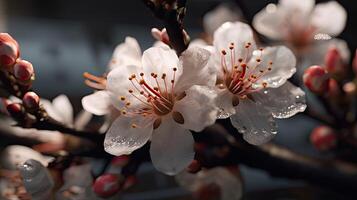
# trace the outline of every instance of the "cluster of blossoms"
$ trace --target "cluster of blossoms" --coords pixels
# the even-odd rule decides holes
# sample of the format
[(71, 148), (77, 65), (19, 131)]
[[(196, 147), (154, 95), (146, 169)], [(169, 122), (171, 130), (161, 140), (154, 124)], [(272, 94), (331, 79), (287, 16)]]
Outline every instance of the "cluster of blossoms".
[[(139, 46), (135, 39), (129, 38), (115, 50), (108, 74), (106, 78), (101, 78), (86, 74), (88, 84), (100, 91), (83, 98), (82, 102), (85, 109), (93, 114), (102, 115), (112, 113), (114, 109), (118, 116), (113, 122), (106, 134), (104, 145), (107, 152), (117, 156), (131, 153), (151, 140), (150, 152), (153, 165), (159, 170), (170, 175), (177, 174), (190, 164), (194, 156), (193, 146), (194, 142), (191, 131), (200, 132), (206, 127), (214, 124), (217, 118), (231, 118), (232, 123), (249, 143), (258, 145), (267, 142), (275, 136), (278, 130), (273, 118), (287, 118), (305, 110), (305, 99), (303, 91), (287, 81), (295, 72), (296, 59), (293, 53), (285, 46), (257, 48), (251, 28), (246, 24), (239, 22), (227, 22), (220, 26), (214, 33), (212, 46), (202, 45), (192, 45), (178, 57), (175, 51), (168, 46), (163, 44), (149, 48), (142, 54)], [(167, 43), (168, 38), (163, 32), (155, 31), (158, 39), (162, 38)]]
[[(114, 156), (102, 174), (93, 179), (91, 165), (86, 161), (67, 166), (62, 178), (64, 183), (56, 193), (56, 199), (117, 199), (122, 189), (128, 188), (136, 182), (135, 176), (122, 169), (130, 162), (129, 154), (149, 146), (151, 161), (156, 169), (168, 175), (175, 175), (179, 184), (194, 192), (197, 199), (240, 199), (242, 195), (242, 182), (237, 165), (226, 167), (202, 168), (198, 157), (200, 144), (202, 151), (209, 149), (192, 137), (214, 125), (217, 119), (228, 119), (248, 144), (261, 145), (272, 140), (278, 132), (276, 120), (291, 117), (306, 110), (305, 92), (289, 81), (300, 67), (314, 65), (304, 70), (303, 81), (306, 88), (329, 106), (327, 112), (334, 118), (326, 120), (327, 125), (315, 127), (309, 138), (316, 148), (322, 151), (334, 149), (341, 141), (357, 144), (356, 112), (351, 113), (357, 92), (357, 78), (349, 75), (357, 72), (357, 57), (352, 68), (346, 68), (350, 55), (346, 42), (332, 37), (338, 36), (344, 28), (347, 16), (346, 11), (335, 1), (315, 5), (315, 0), (280, 0), (278, 4), (270, 4), (254, 17), (253, 24), (257, 32), (277, 42), (278, 46), (261, 47), (249, 25), (241, 22), (242, 15), (226, 6), (220, 6), (203, 18), (205, 33), (203, 38), (191, 41), (186, 50), (179, 54), (172, 48), (168, 30), (154, 28), (151, 32), (156, 41), (153, 46), (143, 51), (135, 38), (129, 37), (115, 49), (106, 74), (100, 77), (84, 72), (85, 83), (96, 91), (82, 99), (83, 112), (74, 120), (72, 106), (66, 96), (60, 95), (51, 102), (41, 98), (30, 89), (35, 76), (32, 64), (20, 58), (19, 44), (8, 34), (0, 33), (0, 71), (10, 82), (15, 97), (3, 98), (0, 110), (10, 115), (24, 126), (31, 127), (31, 123), (22, 119), (44, 119), (48, 117), (73, 130), (81, 131), (91, 118), (91, 114), (105, 116), (107, 120), (98, 132), (105, 132), (104, 150)], [(1, 153), (5, 162), (0, 165), (12, 174), (4, 184), (8, 196), (20, 196), (24, 199), (49, 199), (50, 191), (55, 187), (54, 180), (49, 171), (56, 171), (47, 167), (53, 158), (38, 154), (64, 150), (73, 151), (67, 135), (56, 131), (44, 131), (15, 127), (13, 132), (37, 138), (44, 144), (34, 145), (33, 149), (22, 146), (10, 146)], [(188, 41), (189, 35), (183, 30), (183, 41)], [(212, 154), (226, 154), (223, 149)], [(24, 180), (19, 184), (20, 176)]]

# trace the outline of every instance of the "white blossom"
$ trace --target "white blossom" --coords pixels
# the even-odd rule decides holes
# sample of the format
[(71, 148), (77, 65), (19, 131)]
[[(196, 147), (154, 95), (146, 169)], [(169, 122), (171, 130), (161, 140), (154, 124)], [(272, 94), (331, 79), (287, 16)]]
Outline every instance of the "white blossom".
[(214, 103), (215, 93), (210, 90), (208, 86), (214, 86), (216, 77), (206, 65), (211, 54), (207, 50), (197, 47), (189, 48), (178, 58), (175, 52), (166, 46), (148, 48), (143, 54), (140, 65), (123, 65), (113, 70), (108, 74), (107, 83), (107, 89), (110, 94), (111, 104), (120, 111), (121, 115), (114, 121), (106, 135), (104, 145), (106, 151), (114, 155), (128, 154), (141, 147), (150, 139), (151, 145), (150, 151), (152, 162), (157, 169), (167, 174), (172, 175), (178, 173), (192, 161), (194, 155), (193, 148), (193, 138), (189, 130), (200, 131), (207, 126), (214, 123), (217, 115), (217, 109)]
[[(85, 110), (95, 115), (106, 115), (110, 113), (112, 109), (111, 108), (110, 98), (105, 85), (105, 79), (97, 77), (91, 75), (87, 77), (93, 82), (88, 85), (99, 90), (99, 91), (93, 93), (82, 98), (82, 105)], [(140, 47), (136, 39), (131, 37), (126, 37), (125, 42), (118, 45), (114, 51), (112, 58), (108, 65), (108, 70), (110, 71), (117, 68), (123, 66), (130, 65), (141, 66), (141, 59), (142, 55)]]
[(261, 48), (257, 48), (253, 37), (253, 33), (250, 27), (246, 24), (239, 22), (232, 23), (228, 22), (220, 27), (215, 33), (213, 42), (216, 52), (211, 58), (209, 63), (215, 67), (218, 75), (217, 82), (217, 91), (218, 95), (217, 102), (221, 110), (218, 118), (231, 118), (232, 123), (249, 143), (256, 144), (261, 144), (268, 141), (277, 133), (277, 129), (274, 118), (287, 118), (305, 110), (305, 93), (299, 88), (286, 81), (295, 73), (296, 60), (293, 53), (287, 48), (283, 46)]
[(328, 49), (333, 47), (338, 49), (345, 57), (348, 61), (349, 51), (345, 42), (345, 41), (333, 38), (342, 32), (346, 24), (347, 17), (347, 13), (341, 5), (335, 1), (330, 1), (325, 3), (321, 3), (316, 5), (314, 0), (280, 0), (278, 4), (270, 4), (254, 16), (253, 23), (255, 29), (260, 33), (271, 39), (285, 42), (297, 53), (304, 59), (302, 65), (321, 64), (323, 57), (326, 53)]

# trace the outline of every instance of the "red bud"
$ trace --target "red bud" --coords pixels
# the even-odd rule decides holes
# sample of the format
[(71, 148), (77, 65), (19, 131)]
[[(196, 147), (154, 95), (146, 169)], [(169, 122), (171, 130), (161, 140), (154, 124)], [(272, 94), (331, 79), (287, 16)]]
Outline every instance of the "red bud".
[(23, 100), (23, 106), (24, 104), (25, 108), (30, 109), (37, 109), (39, 107), (40, 99), (38, 95), (36, 93), (32, 92), (28, 92), (24, 95)]
[(322, 94), (328, 91), (329, 81), (329, 76), (326, 70), (320, 66), (312, 66), (305, 70), (303, 77), (303, 81), (306, 87), (311, 91), (318, 94)]
[(339, 74), (344, 72), (344, 63), (342, 58), (338, 50), (338, 49), (333, 47), (328, 50), (325, 56), (325, 62), (326, 70), (331, 73), (335, 74)]
[(14, 103), (7, 105), (7, 109), (11, 116), (13, 116), (15, 118), (21, 118), (19, 117), (23, 116), (23, 110), (21, 104), (17, 103)]
[(337, 136), (334, 130), (331, 128), (327, 126), (319, 126), (313, 130), (310, 136), (310, 140), (314, 147), (319, 150), (322, 151), (326, 151), (331, 149), (335, 147), (337, 143)]
[(23, 81), (29, 81), (32, 77), (34, 73), (34, 69), (32, 64), (30, 62), (23, 60), (18, 60), (15, 65), (14, 68), (14, 75), (18, 80)]
[(16, 60), (19, 56), (19, 46), (18, 44), (9, 34), (5, 33), (0, 33), (0, 66), (6, 67), (13, 66), (11, 65), (15, 64)]
[(119, 181), (120, 181), (118, 176), (114, 174), (105, 174), (100, 176), (99, 176), (95, 181), (93, 185), (93, 190), (97, 196), (105, 198), (110, 197), (116, 194), (120, 191), (120, 185)]

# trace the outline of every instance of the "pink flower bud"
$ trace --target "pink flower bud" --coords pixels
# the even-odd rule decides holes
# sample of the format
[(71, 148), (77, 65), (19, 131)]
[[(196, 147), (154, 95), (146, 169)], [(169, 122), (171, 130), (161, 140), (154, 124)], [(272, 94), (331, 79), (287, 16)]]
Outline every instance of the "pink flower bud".
[(97, 196), (105, 198), (110, 197), (114, 195), (119, 192), (121, 188), (120, 187), (119, 178), (117, 175), (113, 174), (105, 174), (100, 176), (95, 180), (95, 181), (93, 185), (93, 190)]
[(126, 155), (121, 155), (123, 156), (117, 156), (112, 159), (111, 163), (112, 165), (122, 167), (126, 165), (129, 161), (130, 157)]
[(169, 37), (167, 33), (166, 28), (164, 28), (161, 30), (160, 30), (156, 28), (152, 28), (151, 32), (153, 37), (157, 40), (162, 42), (168, 45), (169, 45), (170, 42)]
[(18, 117), (16, 116), (20, 116), (24, 113), (23, 112), (21, 104), (17, 103), (13, 103), (8, 105), (7, 104), (7, 109), (11, 116)]
[(15, 64), (16, 60), (19, 56), (19, 47), (18, 43), (8, 34), (6, 33), (0, 33), (0, 66), (8, 67), (14, 64)]
[(23, 60), (18, 60), (15, 65), (14, 68), (14, 75), (18, 80), (23, 81), (29, 81), (32, 77), (34, 73), (34, 69), (32, 64), (30, 62)]
[(337, 136), (334, 130), (331, 128), (327, 126), (319, 126), (313, 130), (310, 136), (310, 140), (313, 145), (317, 150), (322, 151), (326, 151), (331, 149), (335, 147), (337, 143)]
[(323, 94), (323, 93), (328, 91), (329, 81), (329, 76), (326, 70), (320, 66), (319, 66), (315, 65), (317, 66), (312, 66), (305, 70), (303, 77), (303, 81), (306, 87), (311, 91), (318, 94)]
[(198, 172), (202, 169), (201, 166), (200, 162), (196, 160), (193, 160), (189, 166), (188, 166), (186, 170), (190, 173), (194, 173), (193, 174)]
[(335, 74), (339, 74), (344, 72), (345, 64), (337, 48), (333, 47), (328, 50), (325, 56), (325, 62), (326, 70), (331, 73)]
[(37, 109), (39, 107), (40, 99), (38, 95), (36, 93), (32, 92), (28, 92), (24, 95), (23, 100), (23, 106), (24, 104), (25, 108), (30, 109)]

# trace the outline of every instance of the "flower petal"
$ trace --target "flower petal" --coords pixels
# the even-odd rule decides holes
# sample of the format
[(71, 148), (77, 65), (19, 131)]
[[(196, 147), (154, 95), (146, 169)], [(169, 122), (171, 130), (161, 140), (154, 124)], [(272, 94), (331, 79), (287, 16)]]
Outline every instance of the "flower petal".
[(204, 15), (203, 20), (203, 25), (204, 29), (209, 35), (213, 35), (215, 30), (219, 28), (223, 23), (227, 22), (231, 22), (238, 21), (242, 18), (242, 14), (240, 9), (231, 5), (225, 4), (221, 4), (218, 6), (213, 10)]
[[(283, 39), (286, 35), (288, 32), (288, 28), (285, 24), (287, 16), (287, 12), (286, 12), (280, 8), (273, 4), (271, 4), (256, 14), (253, 19), (253, 25), (256, 30), (261, 34), (265, 35), (265, 36), (276, 40)], [(271, 7), (274, 6), (273, 8)]]
[(50, 117), (51, 117), (57, 121), (63, 123), (65, 123), (63, 118), (61, 114), (58, 113), (56, 108), (53, 106), (52, 102), (46, 99), (41, 99), (40, 101), (42, 106), (43, 106), (46, 111)]
[[(142, 103), (132, 95), (129, 92), (129, 90), (133, 90), (135, 94), (139, 93), (128, 79), (132, 74), (136, 74), (138, 77), (138, 75), (142, 68), (138, 66), (130, 65), (126, 65), (128, 66), (122, 66), (111, 71), (110, 72), (107, 77), (107, 84), (106, 88), (109, 93), (111, 99), (112, 105), (116, 107), (117, 109), (121, 110), (124, 105), (126, 102), (130, 102), (130, 104), (134, 106)], [(121, 101), (121, 97), (125, 97), (125, 101)]]
[(109, 113), (109, 108), (111, 104), (110, 97), (107, 91), (97, 91), (92, 94), (88, 95), (83, 98), (82, 99), (82, 105), (85, 110), (96, 115), (104, 115)]
[[(245, 47), (248, 42), (252, 43), (251, 44), (250, 50), (255, 50), (256, 48), (253, 32), (249, 25), (246, 24), (241, 22), (226, 22), (217, 29), (214, 34), (214, 39), (213, 44), (216, 49), (219, 56), (215, 56), (220, 60), (220, 56), (221, 50), (225, 49), (228, 53), (229, 47), (231, 43), (234, 43), (235, 48), (235, 52), (236, 58), (245, 57), (247, 49)], [(227, 60), (227, 65), (229, 65), (230, 59)]]
[(318, 32), (328, 34), (332, 36), (336, 36), (340, 34), (343, 30), (345, 27), (347, 19), (347, 13), (345, 9), (338, 3), (335, 1), (329, 1), (331, 2), (322, 3), (318, 4), (315, 8), (313, 12), (311, 17), (312, 25), (313, 25), (318, 28)]
[(109, 66), (110, 70), (123, 65), (135, 65), (140, 66), (141, 64), (141, 50), (139, 45), (136, 39), (132, 37), (125, 37), (125, 42), (118, 45), (114, 51), (111, 62), (110, 61)]
[(180, 65), (182, 66), (183, 70), (182, 74), (175, 84), (175, 91), (178, 92), (184, 91), (194, 85), (214, 86), (216, 81), (216, 76), (214, 72), (215, 71), (212, 65), (207, 65), (208, 61), (210, 57), (210, 52), (202, 48), (198, 47), (189, 47), (180, 57)]
[(302, 13), (306, 15), (310, 13), (314, 7), (315, 3), (315, 0), (279, 0), (279, 6), (281, 7), (288, 12), (298, 12)]
[(72, 105), (70, 101), (66, 95), (60, 95), (54, 99), (53, 100), (52, 102), (53, 106), (59, 115), (61, 116), (62, 120), (61, 122), (66, 124), (67, 125), (72, 126), (73, 124), (73, 109)]
[(271, 111), (273, 116), (276, 118), (288, 118), (298, 113), (299, 112), (303, 112), (306, 108), (306, 102), (305, 95), (304, 91), (287, 81), (285, 84), (278, 88), (267, 88), (260, 91), (252, 94), (255, 101), (262, 103), (265, 108)]
[(233, 126), (242, 134), (244, 139), (249, 143), (255, 145), (260, 145), (269, 141), (277, 134), (277, 126), (270, 111), (263, 106), (260, 102), (254, 102), (250, 99), (240, 100), (240, 104), (236, 108), (236, 114), (231, 116), (231, 121)]
[[(250, 72), (256, 74), (254, 75), (259, 75), (259, 70), (263, 70), (267, 71), (262, 77), (257, 80), (253, 85), (254, 88), (259, 88), (263, 87), (263, 83), (268, 83), (267, 87), (271, 87), (275, 88), (280, 86), (284, 84), (288, 78), (290, 78), (296, 71), (296, 59), (292, 51), (284, 46), (278, 46), (276, 47), (268, 47), (263, 50), (263, 54), (260, 50), (253, 51), (253, 57), (247, 65), (251, 67)], [(267, 69), (271, 61), (272, 63), (271, 69), (269, 72)], [(256, 59), (260, 59), (262, 61), (258, 64)]]
[(217, 117), (218, 109), (215, 104), (216, 93), (212, 90), (207, 87), (196, 85), (185, 91), (186, 95), (183, 99), (175, 103), (173, 110), (178, 112), (182, 114), (184, 119), (184, 123), (183, 126), (188, 129), (198, 132), (202, 131), (206, 127), (213, 124)]
[(229, 91), (226, 89), (216, 89), (217, 94), (216, 103), (219, 109), (217, 117), (219, 119), (223, 119), (227, 118), (236, 113), (236, 111), (234, 107), (232, 102), (233, 100), (233, 94)]
[(175, 51), (171, 49), (167, 46), (162, 46), (158, 47), (152, 47), (144, 51), (142, 58), (142, 62), (144, 73), (148, 82), (149, 80), (153, 85), (157, 85), (156, 84), (155, 80), (151, 77), (151, 73), (156, 73), (160, 78), (164, 72), (167, 76), (167, 80), (171, 81), (172, 80), (174, 76), (174, 72), (173, 68), (177, 68), (176, 75), (175, 73), (176, 80), (180, 77), (182, 73), (182, 69), (179, 65), (179, 59), (176, 54)]
[[(153, 130), (152, 126), (153, 120), (146, 121), (145, 117), (130, 118), (128, 117), (119, 116), (112, 124), (105, 136), (104, 147), (105, 151), (113, 155), (119, 156), (129, 154), (146, 144), (146, 143), (150, 138)], [(137, 127), (132, 127), (134, 123)]]
[(156, 169), (168, 175), (174, 175), (182, 171), (186, 167), (190, 164), (194, 157), (194, 152), (193, 147), (194, 141), (192, 135), (188, 130), (183, 128), (171, 119), (165, 119), (162, 123), (154, 132), (152, 136), (150, 151), (151, 159), (153, 164)]
[(74, 128), (78, 130), (83, 130), (85, 127), (90, 121), (93, 117), (93, 114), (89, 112), (88, 112), (85, 110), (81, 110), (76, 116), (74, 122)]

